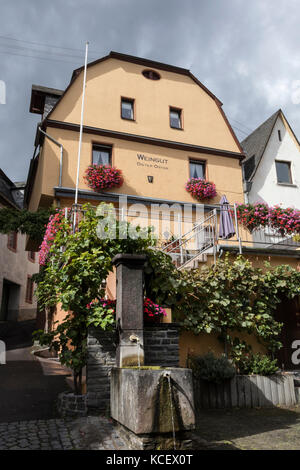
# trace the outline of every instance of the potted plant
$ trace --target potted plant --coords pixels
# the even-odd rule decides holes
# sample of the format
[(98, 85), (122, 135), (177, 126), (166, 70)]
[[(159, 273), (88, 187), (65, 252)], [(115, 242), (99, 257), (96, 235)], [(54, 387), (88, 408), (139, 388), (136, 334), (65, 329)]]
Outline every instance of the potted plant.
[(269, 217), (271, 226), (279, 232), (283, 236), (286, 234), (300, 233), (300, 211), (296, 209), (292, 208), (283, 208), (279, 206), (274, 206), (269, 209)]
[[(100, 325), (104, 330), (108, 327), (114, 326), (115, 322), (116, 304), (116, 300), (103, 299), (97, 299), (93, 301), (86, 306), (89, 311), (89, 317), (88, 324), (91, 324), (96, 327)], [(148, 298), (144, 298), (144, 318), (145, 322), (158, 323), (160, 322), (162, 317), (167, 315), (165, 310), (157, 304), (152, 301)]]
[(167, 247), (167, 252), (180, 253), (180, 240), (175, 238), (173, 234), (170, 238), (163, 243), (163, 247)]
[(148, 298), (144, 298), (144, 318), (145, 322), (154, 323), (160, 323), (160, 322), (163, 317), (167, 315), (165, 309), (160, 306), (152, 301)]
[(208, 200), (214, 198), (217, 194), (216, 187), (214, 183), (206, 180), (202, 178), (190, 178), (186, 184), (185, 188), (194, 198), (200, 201), (204, 200)]
[(239, 222), (251, 233), (255, 230), (264, 227), (269, 226), (280, 234), (281, 236), (300, 233), (300, 211), (293, 208), (283, 208), (279, 206), (269, 207), (266, 203), (258, 203), (252, 204), (237, 204), (237, 217)]
[(111, 189), (115, 187), (120, 187), (123, 183), (123, 178), (121, 170), (111, 166), (107, 165), (100, 165), (92, 164), (86, 169), (84, 177), (87, 183), (90, 188), (96, 191)]
[(244, 227), (251, 233), (256, 229), (267, 226), (269, 223), (269, 208), (267, 204), (263, 203), (257, 203), (253, 204), (237, 204), (237, 217), (239, 222), (241, 222)]

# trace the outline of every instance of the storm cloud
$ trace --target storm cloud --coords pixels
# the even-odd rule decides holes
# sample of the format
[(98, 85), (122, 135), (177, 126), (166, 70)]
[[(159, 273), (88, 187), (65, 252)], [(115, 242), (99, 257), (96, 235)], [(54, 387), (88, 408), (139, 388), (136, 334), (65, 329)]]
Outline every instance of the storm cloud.
[(295, 132), (300, 137), (300, 59), (299, 54), (300, 32), (299, 26), (300, 12), (299, 2), (294, 0), (185, 0), (71, 0), (46, 2), (37, 0), (0, 0), (0, 83), (5, 84), (6, 92), (5, 105), (0, 99), (0, 166), (13, 181), (25, 180), (33, 150), (34, 135), (39, 116), (29, 113), (31, 85), (36, 84), (62, 89), (67, 86), (73, 70), (83, 64), (85, 41), (90, 41), (89, 61), (104, 56), (111, 50), (148, 58), (187, 68), (223, 102), (223, 107), (240, 140), (276, 110), (282, 108)]

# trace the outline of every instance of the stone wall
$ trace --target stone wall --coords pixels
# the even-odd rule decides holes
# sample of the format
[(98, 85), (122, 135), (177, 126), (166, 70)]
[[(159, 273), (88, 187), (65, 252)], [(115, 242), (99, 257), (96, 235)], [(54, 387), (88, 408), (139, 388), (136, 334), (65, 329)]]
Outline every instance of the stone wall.
[[(96, 408), (102, 411), (108, 411), (110, 402), (110, 374), (111, 368), (116, 364), (116, 337), (114, 332), (106, 332), (100, 329), (90, 327), (88, 335), (87, 347), (88, 351), (87, 370), (87, 382), (88, 408)], [(157, 365), (165, 367), (179, 367), (179, 332), (178, 325), (174, 324), (159, 324), (154, 326), (145, 326), (144, 333), (145, 365)]]
[(145, 327), (144, 332), (145, 365), (154, 365), (166, 367), (179, 367), (179, 330), (177, 324), (166, 324), (158, 324), (157, 326)]

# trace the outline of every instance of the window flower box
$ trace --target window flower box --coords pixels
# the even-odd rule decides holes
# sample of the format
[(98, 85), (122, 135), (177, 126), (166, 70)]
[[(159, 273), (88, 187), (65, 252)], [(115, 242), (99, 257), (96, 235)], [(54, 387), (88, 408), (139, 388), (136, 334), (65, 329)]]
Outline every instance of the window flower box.
[(87, 183), (89, 187), (95, 191), (100, 191), (122, 186), (124, 180), (122, 174), (121, 170), (111, 166), (107, 165), (102, 165), (92, 164), (86, 169), (85, 173), (84, 178)]
[(241, 222), (244, 227), (251, 233), (255, 230), (269, 225), (269, 208), (267, 204), (261, 203), (257, 203), (253, 204), (237, 204), (237, 217), (239, 222)]
[(283, 208), (279, 206), (270, 207), (266, 204), (262, 203), (257, 203), (253, 204), (241, 204), (237, 205), (237, 217), (239, 222), (251, 233), (255, 230), (268, 226), (278, 232), (282, 236), (294, 234), (300, 234), (300, 212), (298, 209), (290, 208)]
[(200, 201), (207, 200), (214, 198), (217, 194), (216, 187), (214, 183), (204, 180), (206, 179), (200, 178), (190, 178), (186, 184), (185, 188), (194, 198)]

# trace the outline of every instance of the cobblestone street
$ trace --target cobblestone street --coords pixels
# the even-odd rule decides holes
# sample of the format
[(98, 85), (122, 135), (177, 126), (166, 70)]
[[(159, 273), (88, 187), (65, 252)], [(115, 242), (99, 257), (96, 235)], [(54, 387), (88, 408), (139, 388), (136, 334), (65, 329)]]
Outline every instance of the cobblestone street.
[(58, 419), (40, 420), (24, 421), (5, 423), (0, 423), (0, 450), (122, 450), (126, 449), (125, 444), (116, 431), (111, 421), (104, 417), (89, 416), (89, 417), (74, 420), (68, 419)]
[(58, 394), (69, 389), (71, 381), (70, 372), (55, 361), (38, 357), (31, 353), (31, 326), (21, 324), (16, 328), (11, 329), (11, 336), (1, 328), (2, 337), (6, 340), (7, 350), (6, 364), (0, 366), (0, 450), (111, 450), (126, 449), (124, 442), (119, 436), (111, 420), (103, 416), (91, 416), (74, 419), (68, 418), (63, 419), (59, 417), (55, 404)]

